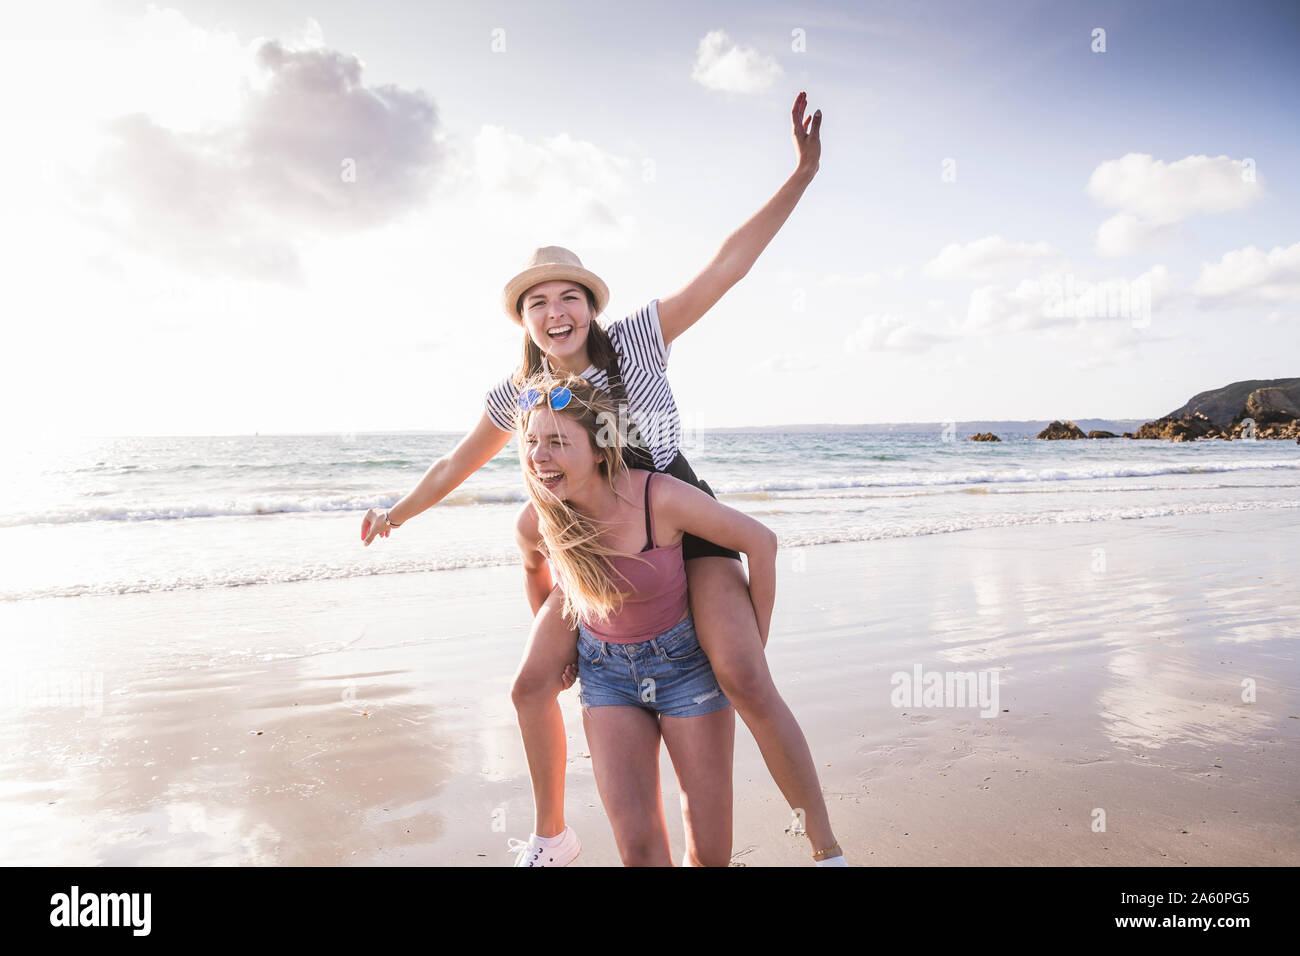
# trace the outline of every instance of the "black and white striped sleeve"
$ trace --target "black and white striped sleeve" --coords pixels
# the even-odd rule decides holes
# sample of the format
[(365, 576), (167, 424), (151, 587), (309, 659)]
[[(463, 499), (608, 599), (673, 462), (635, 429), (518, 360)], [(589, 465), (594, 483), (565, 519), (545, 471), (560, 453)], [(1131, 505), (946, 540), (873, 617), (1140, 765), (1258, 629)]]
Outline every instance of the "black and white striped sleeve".
[(516, 416), (518, 391), (513, 382), (513, 376), (507, 376), (485, 395), (485, 413), (495, 426), (504, 431), (511, 432), (515, 431), (517, 420)]
[(658, 374), (665, 372), (672, 344), (665, 345), (658, 313), (658, 298), (618, 323), (618, 343), (629, 360), (643, 369)]

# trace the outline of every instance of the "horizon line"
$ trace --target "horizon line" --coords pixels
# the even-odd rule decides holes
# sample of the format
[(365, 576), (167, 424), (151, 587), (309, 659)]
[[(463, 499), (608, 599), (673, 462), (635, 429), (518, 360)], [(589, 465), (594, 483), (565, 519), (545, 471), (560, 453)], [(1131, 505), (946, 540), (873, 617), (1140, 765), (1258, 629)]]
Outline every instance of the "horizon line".
[[(736, 425), (703, 427), (696, 429), (683, 428), (683, 432), (776, 431), (784, 429), (836, 429), (921, 427), (928, 428), (940, 428), (951, 423), (960, 428), (964, 424), (999, 425), (1026, 425), (1049, 424), (1054, 421), (1066, 422), (1097, 421), (1116, 423), (1129, 422), (1146, 423), (1158, 420), (1161, 416), (1145, 418), (1119, 418), (1100, 416), (1078, 416), (1019, 420), (1005, 419), (975, 419), (948, 421), (832, 423), (823, 422), (789, 423), (770, 425)], [(192, 433), (81, 434), (73, 437), (84, 438), (201, 438), (276, 437), (306, 437), (332, 435), (410, 435), (465, 434), (473, 429), (429, 428), (425, 429), (371, 430), (334, 429), (311, 431), (274, 432), (240, 432), (200, 434)]]

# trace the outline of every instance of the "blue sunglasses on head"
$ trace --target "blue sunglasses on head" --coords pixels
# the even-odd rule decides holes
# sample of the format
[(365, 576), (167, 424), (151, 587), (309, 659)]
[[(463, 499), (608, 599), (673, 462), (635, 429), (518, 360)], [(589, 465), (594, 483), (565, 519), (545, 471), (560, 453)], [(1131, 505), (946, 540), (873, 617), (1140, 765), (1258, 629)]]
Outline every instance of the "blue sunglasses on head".
[[(561, 410), (569, 404), (572, 398), (571, 390), (566, 387), (553, 386), (549, 391), (549, 407), (553, 410)], [(530, 388), (521, 393), (517, 400), (519, 410), (527, 410), (533, 408), (542, 401), (544, 394), (540, 389)]]

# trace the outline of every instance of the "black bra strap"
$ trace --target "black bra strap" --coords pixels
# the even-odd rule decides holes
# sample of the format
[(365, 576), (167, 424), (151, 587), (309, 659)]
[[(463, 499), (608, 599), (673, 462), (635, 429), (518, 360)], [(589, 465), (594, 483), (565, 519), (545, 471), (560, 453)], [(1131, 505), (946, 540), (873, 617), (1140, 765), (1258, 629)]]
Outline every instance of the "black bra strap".
[(649, 544), (645, 550), (650, 550), (655, 547), (653, 539), (650, 509), (649, 489), (650, 481), (653, 476), (654, 472), (650, 472), (647, 476), (645, 487), (645, 508), (647, 537)]

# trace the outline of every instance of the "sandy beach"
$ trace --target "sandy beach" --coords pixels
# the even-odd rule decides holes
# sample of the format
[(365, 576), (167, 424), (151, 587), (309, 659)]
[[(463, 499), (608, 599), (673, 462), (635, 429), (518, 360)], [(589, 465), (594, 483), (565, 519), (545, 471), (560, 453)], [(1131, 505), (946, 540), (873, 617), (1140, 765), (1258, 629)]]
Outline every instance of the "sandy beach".
[[(1300, 862), (1300, 682), (1296, 681), (1300, 610), (1294, 555), (1300, 512), (1284, 507), (1247, 512), (1002, 528), (782, 550), (769, 658), (775, 678), (809, 738), (838, 835), (852, 863), (868, 865), (1295, 865)], [(529, 623), (518, 569), (494, 567), (225, 588), (13, 602), (0, 607), (7, 667), (0, 702), (5, 717), (0, 799), (0, 863), (21, 865), (509, 865), (506, 839), (529, 835), (531, 804), (525, 761), (507, 690)], [(792, 818), (743, 726), (736, 732), (734, 862), (749, 866), (810, 865), (806, 842), (787, 833)], [(584, 844), (575, 866), (618, 865), (613, 839), (596, 794), (574, 689), (561, 697), (570, 739), (568, 817)], [(891, 674), (921, 671), (996, 673), (997, 715), (969, 706), (893, 706)], [(676, 783), (665, 751), (662, 782), (674, 856), (682, 850)], [(339, 535), (355, 536), (353, 515), (337, 517)]]

